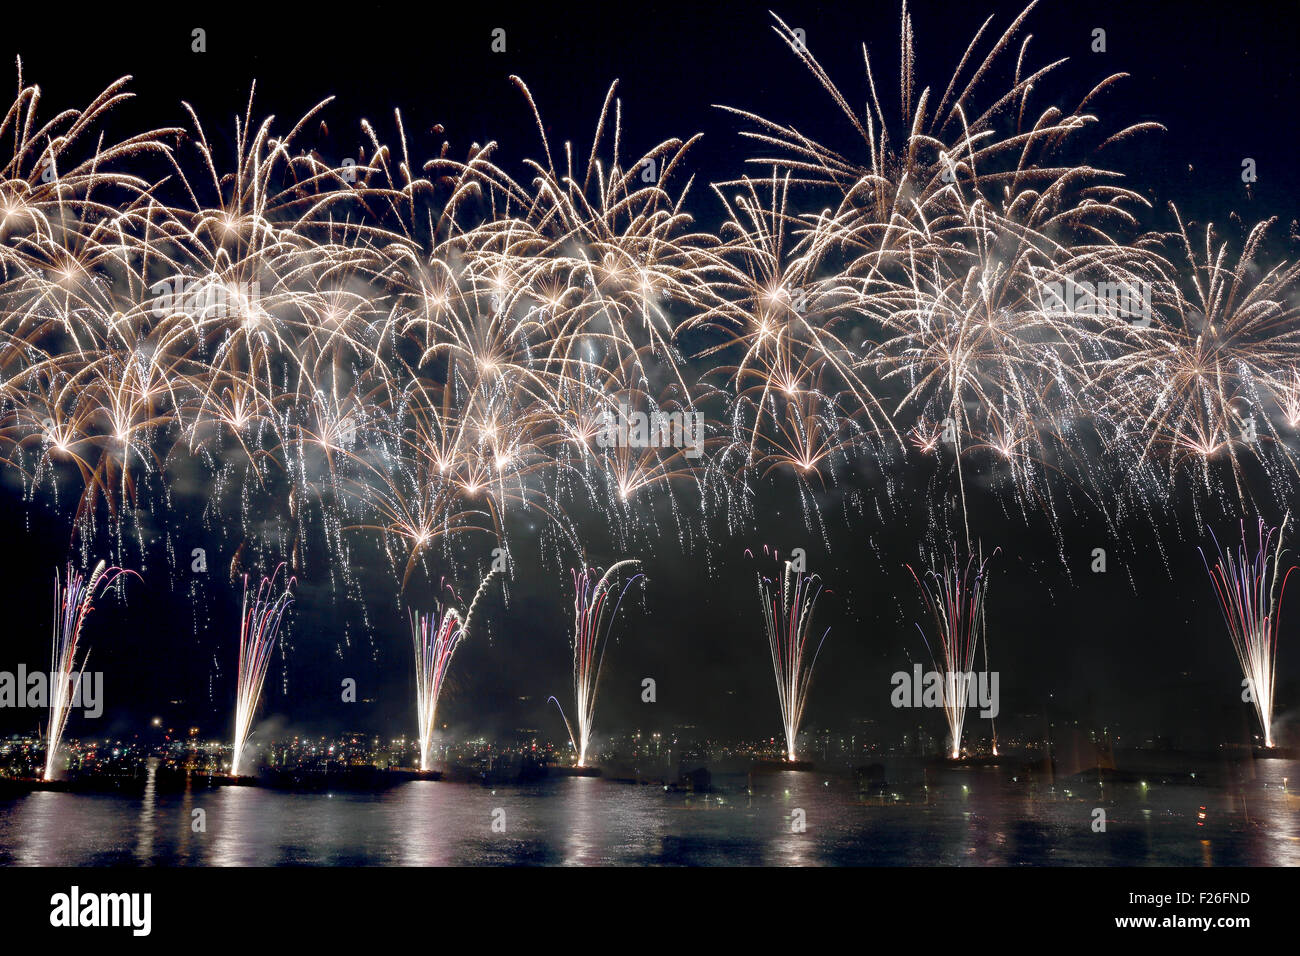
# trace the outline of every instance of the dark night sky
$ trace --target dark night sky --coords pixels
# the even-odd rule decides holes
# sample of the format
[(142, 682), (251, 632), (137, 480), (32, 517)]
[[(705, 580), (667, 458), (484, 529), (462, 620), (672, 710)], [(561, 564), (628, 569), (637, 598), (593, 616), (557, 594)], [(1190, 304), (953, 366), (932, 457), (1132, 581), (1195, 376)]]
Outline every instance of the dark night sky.
[[(837, 144), (844, 130), (815, 81), (772, 31), (764, 5), (554, 5), (523, 14), (372, 5), (292, 7), (293, 14), (247, 7), (225, 20), (216, 8), (76, 19), (34, 10), (27, 25), (7, 10), (0, 54), (23, 56), (25, 79), (42, 84), (48, 109), (78, 106), (113, 79), (130, 72), (138, 98), (121, 112), (123, 129), (185, 122), (180, 100), (193, 103), (213, 139), (228, 136), (256, 78), (260, 108), (288, 123), (328, 94), (338, 98), (326, 114), (337, 158), (352, 153), (361, 116), (389, 134), (393, 107), (402, 109), (415, 157), (430, 157), (444, 137), (459, 155), (469, 143), (496, 139), (504, 166), (540, 151), (531, 115), (506, 76), (517, 73), (529, 84), (555, 144), (572, 138), (585, 154), (609, 81), (619, 79), (628, 152), (639, 154), (667, 137), (706, 134), (691, 156), (697, 179), (691, 209), (703, 227), (716, 225), (720, 210), (706, 183), (737, 174), (748, 148), (717, 103), (747, 108)], [(926, 654), (914, 627), (922, 607), (903, 562), (917, 562), (923, 523), (918, 501), (887, 518), (845, 518), (827, 503), (830, 547), (803, 526), (791, 491), (778, 483), (760, 495), (756, 528), (683, 553), (673, 532), (643, 551), (650, 581), (645, 606), (632, 601), (608, 656), (596, 732), (692, 725), (717, 735), (777, 735), (780, 723), (746, 546), (804, 547), (830, 588), (819, 613), (832, 630), (818, 669), (807, 724), (845, 729), (862, 717), (894, 729), (909, 722), (888, 708), (888, 675)], [(1041, 521), (1025, 522), (975, 493), (972, 531), (990, 548), (1000, 546), (989, 602), (992, 666), (1002, 671), (1003, 713), (1041, 712), (1051, 693), (1051, 712), (1164, 734), (1186, 725), (1235, 740), (1246, 728), (1247, 708), (1234, 704), (1239, 675), (1197, 552), (1200, 535), (1191, 511), (1160, 535), (1171, 556), (1168, 569), (1141, 523), (1117, 540), (1085, 515), (1067, 522), (1061, 547)], [(1133, 76), (1096, 108), (1114, 123), (1156, 120), (1170, 128), (1127, 150), (1120, 167), (1193, 220), (1281, 217), (1280, 237), (1297, 213), (1297, 93), (1291, 31), (1235, 4), (1047, 3), (1029, 21), (1035, 65), (1068, 55), (1072, 61), (1048, 87), (1071, 109), (1098, 78), (1120, 70)], [(176, 593), (156, 557), (124, 609), (105, 600), (87, 625), (92, 668), (106, 671), (109, 714), (102, 728), (121, 733), (156, 713), (224, 737), (229, 731), (240, 592), (224, 572), (239, 541), (196, 534), (176, 547), (207, 546), (210, 572), (192, 583), (183, 561)], [(280, 694), (281, 659), (273, 663), (265, 710), (301, 728), (406, 732), (414, 726), (408, 634), (389, 568), (366, 567), (373, 635), (359, 627), (355, 605), (338, 611), (308, 574), (290, 623), (289, 697)], [(441, 710), (443, 719), (467, 732), (537, 727), (558, 741), (564, 730), (545, 698), (568, 695), (571, 583), (554, 561), (541, 569), (525, 549), (509, 606), (491, 601), (480, 620), (488, 626), (459, 651)], [(67, 558), (68, 528), (47, 500), (28, 507), (9, 486), (0, 500), (7, 630), (0, 670), (48, 660), (51, 570)], [(898, 50), (897, 4), (787, 4), (773, 9), (806, 32), (810, 49), (859, 106), (865, 94), (859, 43), (870, 44), (879, 83), (892, 90)], [(920, 81), (942, 90), (965, 45), (991, 7), (976, 3), (917, 2), (913, 7)], [(1300, 608), (1283, 614), (1279, 721), (1295, 713), (1300, 665)], [(31, 730), (43, 714), (0, 710), (0, 732)], [(343, 705), (336, 688), (352, 676), (373, 704)], [(1260, 179), (1248, 197), (1239, 179), (1243, 156), (1256, 159)], [(602, 565), (615, 558), (591, 520), (591, 558)], [(188, 588), (201, 592), (207, 612), (195, 637)], [(1110, 574), (1087, 572), (1093, 547), (1108, 548)], [(191, 28), (208, 29), (208, 53), (189, 53)], [(658, 680), (658, 704), (640, 703), (640, 679)], [(488, 51), (493, 27), (507, 29), (508, 54)], [(1092, 28), (1107, 29), (1108, 53), (1089, 53)], [(426, 606), (432, 589), (423, 581), (408, 588), (408, 598)], [(74, 716), (69, 735), (98, 731)], [(998, 9), (998, 32), (1021, 8)], [(492, 542), (471, 545), (480, 568)], [(213, 655), (223, 662), (209, 701)]]

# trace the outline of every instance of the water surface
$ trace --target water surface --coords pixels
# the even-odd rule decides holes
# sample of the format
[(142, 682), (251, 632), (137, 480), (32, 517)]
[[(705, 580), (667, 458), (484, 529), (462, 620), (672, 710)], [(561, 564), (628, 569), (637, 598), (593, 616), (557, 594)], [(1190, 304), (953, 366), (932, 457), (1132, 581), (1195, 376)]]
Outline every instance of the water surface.
[[(594, 865), (1300, 865), (1300, 799), (1283, 788), (1284, 776), (1300, 784), (1295, 761), (1269, 761), (1248, 786), (1177, 784), (1028, 786), (985, 771), (946, 777), (936, 786), (864, 798), (850, 780), (811, 772), (760, 776), (715, 794), (695, 795), (592, 778), (561, 778), (493, 789), (474, 784), (416, 781), (379, 793), (288, 793), (247, 787), (127, 796), (37, 792), (0, 801), (0, 864), (9, 865)], [(1106, 810), (1106, 832), (1093, 829), (1094, 808)], [(207, 832), (194, 832), (195, 816), (203, 816)]]

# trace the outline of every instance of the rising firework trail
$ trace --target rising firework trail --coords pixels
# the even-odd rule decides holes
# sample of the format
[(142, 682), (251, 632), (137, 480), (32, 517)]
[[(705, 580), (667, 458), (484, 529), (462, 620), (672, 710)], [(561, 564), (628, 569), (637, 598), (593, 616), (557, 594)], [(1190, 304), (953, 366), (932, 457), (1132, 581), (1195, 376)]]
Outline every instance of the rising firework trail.
[(942, 573), (928, 570), (922, 578), (908, 565), (933, 620), (939, 654), (923, 629), (917, 624), (937, 670), (942, 676), (942, 703), (950, 735), (949, 757), (960, 758), (962, 732), (972, 679), (975, 656), (985, 632), (985, 602), (988, 580), (986, 559), (972, 554), (963, 564), (954, 545), (951, 557), (945, 557)]
[(1287, 523), (1285, 517), (1281, 528), (1268, 528), (1263, 520), (1258, 518), (1257, 539), (1253, 549), (1248, 542), (1244, 520), (1241, 524), (1241, 545), (1235, 550), (1224, 550), (1211, 530), (1219, 560), (1211, 567), (1203, 549), (1201, 553), (1214, 587), (1263, 732), (1266, 748), (1275, 747), (1272, 731), (1277, 643), (1281, 603), (1286, 583), (1294, 566), (1282, 573), (1282, 531)]
[(239, 776), (242, 755), (260, 699), (272, 652), (283, 616), (292, 599), (291, 590), (296, 582), (295, 577), (287, 576), (282, 591), (277, 593), (276, 580), (284, 564), (278, 566), (270, 577), (263, 577), (250, 606), (248, 591), (248, 574), (244, 576), (244, 599), (241, 626), (235, 733), (231, 772), (233, 776)]
[(88, 652), (78, 661), (79, 640), (83, 623), (93, 607), (93, 601), (97, 592), (108, 587), (120, 574), (129, 573), (118, 567), (106, 567), (105, 561), (100, 561), (88, 577), (74, 570), (70, 562), (67, 567), (66, 579), (61, 582), (56, 569), (55, 594), (55, 618), (52, 639), (50, 710), (47, 732), (44, 779), (53, 780), (57, 754), (75, 696), (88, 656)]
[(454, 653), (462, 640), (467, 637), (475, 608), (496, 572), (495, 568), (482, 581), (462, 620), (458, 610), (440, 605), (434, 612), (412, 615), (411, 624), (416, 666), (416, 688), (418, 731), (420, 750), (420, 771), (432, 770), (430, 754), (439, 698)]
[(556, 697), (550, 698), (560, 710), (574, 748), (578, 754), (577, 767), (585, 767), (591, 737), (598, 683), (609, 632), (623, 599), (631, 585), (645, 576), (639, 572), (626, 580), (610, 610), (608, 598), (613, 591), (617, 574), (622, 568), (640, 565), (636, 559), (627, 559), (613, 565), (595, 582), (595, 568), (572, 571), (575, 588), (575, 625), (573, 645), (573, 671), (576, 709), (577, 734)]
[(785, 560), (779, 582), (758, 573), (758, 585), (777, 687), (786, 744), (786, 758), (793, 763), (796, 759), (796, 739), (806, 705), (815, 663), (829, 630), (824, 631), (815, 648), (810, 645), (815, 604), (823, 589), (819, 576), (796, 571), (792, 562)]

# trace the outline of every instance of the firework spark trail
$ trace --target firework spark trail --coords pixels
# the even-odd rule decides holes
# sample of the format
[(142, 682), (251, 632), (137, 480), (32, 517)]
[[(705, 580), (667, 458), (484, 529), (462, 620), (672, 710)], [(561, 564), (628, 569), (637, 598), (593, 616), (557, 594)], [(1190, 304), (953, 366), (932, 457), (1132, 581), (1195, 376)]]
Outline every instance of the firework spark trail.
[(779, 582), (758, 573), (758, 586), (778, 693), (788, 761), (796, 761), (796, 740), (807, 702), (815, 663), (829, 631), (825, 630), (809, 657), (811, 633), (816, 603), (823, 589), (819, 576), (795, 571), (792, 562), (785, 560)]
[[(537, 102), (514, 77), (540, 139), (514, 176), (489, 142), (458, 156), (449, 142), (421, 164), (396, 114), (392, 142), (364, 120), (365, 163), (334, 168), (322, 101), (286, 130), (255, 113), (251, 92), (228, 161), (188, 107), (186, 128), (163, 127), (115, 141), (102, 126), (129, 84), (120, 79), (84, 108), (40, 118), (41, 90), (23, 80), (0, 130), (0, 460), (33, 492), (74, 490), (76, 532), (89, 539), (104, 514), (117, 535), (196, 467), (219, 489), (210, 509), (246, 520), (270, 496), (297, 532), (318, 521), (339, 564), (346, 564), (343, 531), (374, 535), (406, 581), (429, 549), (469, 532), (497, 536), (522, 512), (575, 537), (565, 508), (593, 501), (621, 532), (654, 525), (636, 497), (668, 500), (679, 528), (697, 527), (678, 511), (677, 487), (695, 488), (702, 511), (721, 501), (731, 520), (751, 511), (757, 481), (794, 477), (810, 524), (820, 519), (814, 494), (867, 462), (887, 479), (854, 495), (863, 511), (898, 500), (901, 470), (921, 455), (940, 464), (932, 524), (959, 523), (969, 550), (971, 497), (978, 485), (1058, 522), (1059, 507), (1152, 514), (1180, 484), (1193, 493), (1290, 501), (1300, 481), (1300, 265), (1266, 255), (1269, 218), (1229, 243), (1211, 226), (1155, 232), (1141, 221), (1153, 203), (1096, 156), (1158, 124), (1112, 127), (1094, 108), (1123, 77), (1109, 75), (1072, 105), (1050, 84), (1064, 61), (1033, 65), (1026, 26), (1032, 3), (998, 32), (986, 21), (941, 86), (929, 88), (917, 73), (912, 15), (903, 7), (898, 99), (891, 101), (864, 45), (863, 95), (842, 92), (796, 31), (774, 18), (773, 29), (818, 82), (858, 148), (844, 154), (760, 114), (730, 109), (754, 149), (741, 176), (710, 184), (726, 212), (717, 234), (691, 227), (691, 135), (630, 155), (616, 87), (610, 87), (587, 150), (552, 145)], [(636, 414), (699, 414), (707, 423), (708, 463), (675, 447), (600, 444), (601, 423), (625, 405)]]
[(55, 614), (52, 641), (50, 680), (50, 711), (47, 729), (45, 779), (54, 780), (56, 758), (78, 686), (89, 654), (88, 649), (79, 664), (77, 660), (82, 625), (93, 607), (93, 601), (97, 593), (107, 589), (119, 575), (132, 572), (116, 567), (109, 567), (101, 560), (88, 577), (75, 570), (69, 561), (65, 580), (61, 583), (56, 569), (54, 598)]
[(463, 618), (456, 609), (440, 606), (434, 612), (411, 615), (411, 624), (416, 666), (416, 688), (418, 731), (421, 771), (431, 770), (430, 752), (436, 723), (436, 712), (443, 684), (448, 673), (453, 655), (462, 640), (468, 636), (476, 606), (497, 571), (493, 569), (481, 582)]
[(919, 577), (911, 565), (907, 566), (922, 594), (926, 607), (933, 619), (936, 638), (940, 652), (937, 656), (924, 628), (917, 625), (941, 677), (942, 704), (950, 735), (949, 757), (960, 758), (962, 734), (971, 682), (974, 678), (974, 661), (986, 628), (984, 604), (987, 592), (987, 560), (972, 554), (963, 564), (955, 544), (950, 558), (945, 556), (942, 573), (931, 570)]
[[(1241, 543), (1236, 550), (1224, 550), (1211, 530), (1219, 560), (1211, 567), (1203, 548), (1201, 554), (1211, 579), (1263, 732), (1266, 748), (1273, 748), (1272, 719), (1274, 705), (1276, 656), (1281, 604), (1287, 579), (1296, 568), (1292, 565), (1283, 575), (1281, 562), (1283, 535), (1289, 512), (1279, 528), (1268, 528), (1262, 518), (1258, 519), (1257, 542), (1253, 549), (1249, 546), (1244, 521), (1241, 522)], [(1278, 543), (1272, 548), (1274, 535)]]
[(232, 776), (239, 776), (243, 752), (252, 728), (282, 618), (292, 600), (291, 590), (297, 579), (287, 575), (282, 592), (277, 593), (276, 579), (286, 564), (280, 563), (270, 577), (262, 577), (250, 606), (248, 587), (249, 575), (244, 574), (244, 594), (241, 624), (235, 727), (231, 772)]
[(416, 682), (418, 733), (420, 752), (420, 770), (425, 771), (431, 769), (430, 752), (435, 725), (437, 702), (454, 653), (462, 636), (461, 622), (455, 609), (440, 608), (436, 611), (412, 616), (411, 623), (416, 662)]
[(634, 582), (645, 577), (640, 571), (627, 579), (610, 609), (608, 599), (613, 590), (615, 576), (624, 568), (638, 566), (640, 562), (635, 559), (626, 559), (613, 565), (596, 581), (594, 568), (572, 571), (575, 589), (574, 610), (573, 669), (577, 730), (576, 734), (558, 699), (553, 696), (549, 698), (559, 709), (578, 757), (577, 766), (586, 768), (600, 674), (609, 634), (624, 597)]

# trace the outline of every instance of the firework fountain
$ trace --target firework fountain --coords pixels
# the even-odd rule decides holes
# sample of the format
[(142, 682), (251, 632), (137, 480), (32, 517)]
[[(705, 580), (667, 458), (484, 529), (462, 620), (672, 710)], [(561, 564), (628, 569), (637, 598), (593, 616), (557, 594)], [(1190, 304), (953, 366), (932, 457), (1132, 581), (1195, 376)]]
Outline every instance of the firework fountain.
[(622, 601), (631, 585), (645, 576), (639, 572), (627, 579), (610, 609), (608, 598), (614, 590), (618, 573), (623, 569), (640, 565), (636, 559), (626, 559), (611, 566), (597, 582), (595, 568), (572, 572), (575, 586), (575, 624), (573, 648), (573, 665), (577, 734), (556, 697), (549, 698), (559, 708), (572, 744), (578, 755), (577, 767), (585, 767), (590, 743), (599, 678), (609, 633)]
[(417, 715), (420, 751), (420, 771), (432, 770), (430, 755), (439, 697), (455, 651), (463, 639), (468, 636), (473, 614), (479, 600), (497, 571), (493, 570), (482, 581), (462, 620), (458, 610), (439, 605), (436, 611), (423, 614), (412, 614), (411, 622), (416, 664)]
[[(865, 462), (884, 480), (848, 484), (850, 507), (889, 521), (916, 491), (935, 509), (960, 502), (965, 549), (970, 550), (969, 481), (1022, 513), (1041, 512), (1059, 537), (1067, 511), (1159, 515), (1172, 491), (1291, 503), (1300, 489), (1300, 296), (1300, 263), (1279, 257), (1273, 218), (1229, 230), (1186, 222), (1169, 203), (1175, 230), (1152, 221), (1152, 186), (1097, 164), (1104, 149), (1159, 131), (1159, 123), (1115, 124), (1095, 109), (1124, 78), (1109, 75), (1079, 99), (1053, 86), (1063, 64), (1030, 54), (1027, 8), (997, 32), (989, 19), (936, 87), (917, 68), (912, 14), (903, 6), (896, 92), (863, 46), (863, 75), (842, 90), (797, 30), (774, 18), (774, 31), (822, 88), (842, 127), (826, 147), (782, 117), (729, 108), (752, 152), (713, 189), (726, 210), (717, 230), (691, 228), (692, 135), (666, 140), (642, 157), (619, 150), (637, 139), (611, 86), (587, 149), (558, 148), (527, 85), (512, 77), (541, 134), (532, 155), (496, 162), (497, 151), (449, 141), (420, 157), (399, 112), (390, 133), (364, 122), (369, 161), (334, 166), (323, 101), (287, 126), (246, 107), (227, 151), (192, 110), (183, 123), (128, 130), (107, 121), (129, 90), (124, 77), (81, 108), (41, 113), (48, 101), (19, 68), (17, 96), (0, 113), (0, 333), (9, 346), (0, 394), (0, 466), (33, 501), (41, 490), (72, 506), (84, 547), (102, 526), (120, 543), (143, 514), (166, 524), (173, 484), (201, 475), (222, 528), (246, 530), (274, 512), (274, 540), (326, 541), (331, 565), (355, 588), (344, 532), (375, 537), (406, 581), (427, 550), (527, 515), (553, 523), (555, 542), (577, 538), (565, 508), (591, 506), (622, 533), (641, 535), (662, 504), (694, 535), (721, 509), (729, 528), (750, 515), (761, 482), (795, 480), (809, 529), (822, 523), (816, 493)], [(606, 442), (603, 423), (625, 406), (655, 428), (701, 420), (697, 444)], [(258, 655), (261, 621), (241, 649), (239, 722), (246, 734), (267, 664)], [(599, 663), (575, 648), (579, 738), (585, 741)], [(648, 165), (662, 172), (652, 184), (630, 172)], [(1242, 403), (1278, 412), (1243, 418)]]
[(248, 590), (248, 575), (244, 575), (244, 599), (241, 626), (234, 747), (231, 770), (232, 776), (239, 776), (242, 754), (251, 730), (278, 632), (285, 612), (292, 599), (291, 590), (297, 579), (287, 575), (282, 591), (278, 591), (276, 580), (285, 564), (281, 563), (270, 577), (263, 577), (250, 606)]
[(962, 563), (955, 544), (950, 558), (946, 556), (941, 573), (928, 570), (922, 578), (908, 566), (921, 591), (927, 608), (933, 619), (939, 654), (921, 626), (917, 624), (937, 670), (942, 676), (942, 703), (951, 738), (949, 757), (955, 759), (960, 758), (962, 732), (976, 654), (985, 632), (985, 602), (988, 581), (986, 560), (973, 554)]
[(788, 760), (796, 761), (796, 739), (806, 705), (815, 663), (829, 630), (825, 630), (809, 658), (812, 623), (817, 600), (823, 589), (819, 576), (796, 571), (791, 561), (785, 561), (779, 582), (758, 573), (758, 584), (779, 698)]
[(88, 655), (84, 654), (78, 664), (79, 639), (85, 619), (93, 608), (93, 601), (97, 592), (108, 587), (122, 573), (133, 573), (117, 567), (106, 567), (105, 561), (100, 561), (88, 577), (74, 570), (72, 564), (68, 563), (66, 578), (61, 582), (56, 569), (55, 592), (55, 619), (52, 640), (50, 710), (47, 732), (44, 779), (50, 780), (54, 777), (56, 757)]
[(1253, 550), (1249, 545), (1244, 521), (1241, 525), (1241, 545), (1235, 550), (1225, 551), (1211, 531), (1219, 560), (1211, 567), (1203, 549), (1202, 556), (1213, 584), (1264, 735), (1265, 748), (1275, 747), (1272, 732), (1277, 642), (1281, 602), (1287, 580), (1294, 566), (1281, 573), (1282, 531), (1287, 523), (1285, 517), (1281, 528), (1268, 528), (1262, 518), (1258, 519), (1257, 540)]

